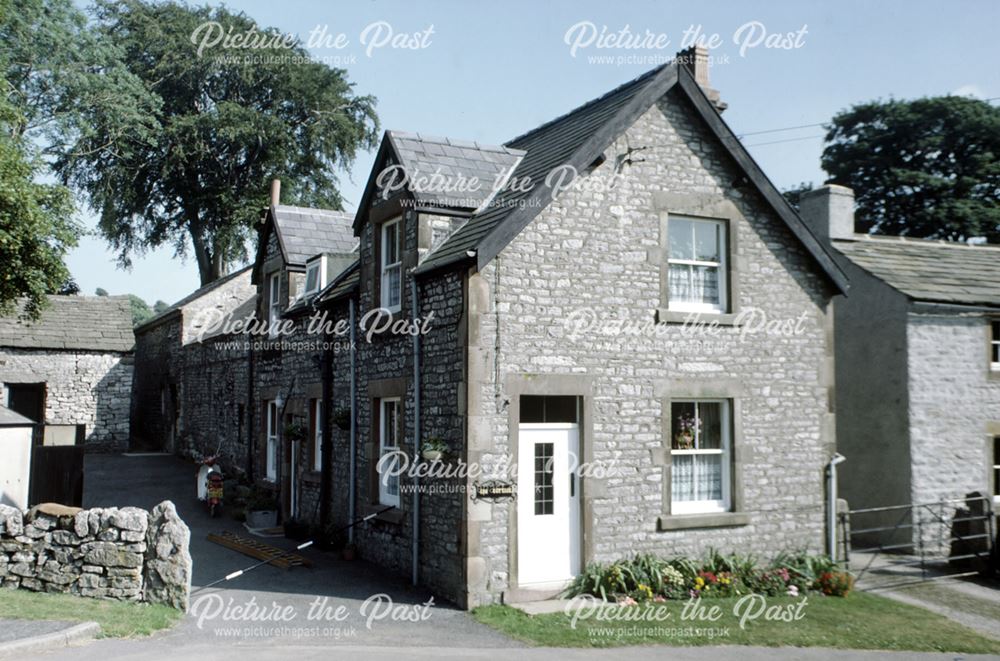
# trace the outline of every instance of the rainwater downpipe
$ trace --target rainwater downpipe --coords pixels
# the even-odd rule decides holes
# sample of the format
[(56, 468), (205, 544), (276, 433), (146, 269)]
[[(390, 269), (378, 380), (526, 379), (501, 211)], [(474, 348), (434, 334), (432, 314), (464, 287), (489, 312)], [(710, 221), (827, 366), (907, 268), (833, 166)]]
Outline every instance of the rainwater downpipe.
[[(357, 378), (356, 363), (356, 342), (357, 338), (355, 301), (352, 297), (349, 301), (350, 350), (350, 425), (349, 462), (349, 521), (356, 521), (356, 456), (357, 426), (356, 382)], [(354, 544), (354, 525), (348, 528), (348, 541)]]
[(828, 478), (828, 518), (827, 527), (829, 556), (835, 563), (837, 558), (836, 547), (836, 536), (837, 498), (838, 498), (837, 483), (837, 465), (846, 461), (846, 457), (836, 452), (831, 458), (828, 464), (827, 472)]
[[(414, 462), (420, 461), (421, 453), (420, 441), (421, 427), (420, 417), (421, 407), (421, 337), (419, 332), (415, 330), (412, 335), (413, 351), (414, 411), (413, 437), (414, 441)], [(412, 585), (418, 585), (419, 575), (419, 532), (420, 510), (419, 483), (420, 485), (419, 471), (415, 471), (412, 513)], [(417, 327), (419, 310), (418, 289), (415, 277), (411, 274), (410, 280), (412, 324)]]

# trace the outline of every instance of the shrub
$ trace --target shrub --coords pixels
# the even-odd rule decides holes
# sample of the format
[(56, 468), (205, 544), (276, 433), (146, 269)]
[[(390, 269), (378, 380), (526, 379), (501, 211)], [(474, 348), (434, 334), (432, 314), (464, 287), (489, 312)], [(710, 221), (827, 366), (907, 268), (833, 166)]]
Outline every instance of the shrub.
[(726, 555), (711, 549), (703, 561), (682, 557), (667, 560), (648, 554), (641, 554), (612, 563), (588, 565), (564, 593), (569, 597), (586, 594), (627, 603), (668, 599), (686, 599), (692, 596), (710, 597), (725, 597), (753, 593), (769, 596), (796, 596), (814, 589), (833, 595), (846, 595), (854, 584), (850, 574), (839, 571), (835, 563), (825, 556), (812, 556), (804, 552), (780, 555), (766, 568), (760, 568), (754, 556), (734, 554)]
[(854, 579), (848, 572), (832, 571), (828, 571), (821, 574), (818, 581), (819, 588), (824, 595), (844, 597), (848, 595), (852, 589), (854, 584)]

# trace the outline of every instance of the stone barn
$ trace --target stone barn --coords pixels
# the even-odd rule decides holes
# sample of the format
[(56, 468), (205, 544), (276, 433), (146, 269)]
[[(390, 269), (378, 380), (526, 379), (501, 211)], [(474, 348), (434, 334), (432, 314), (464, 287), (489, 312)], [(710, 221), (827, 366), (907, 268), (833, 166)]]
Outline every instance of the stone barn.
[(37, 321), (22, 319), (23, 304), (10, 316), (0, 318), (0, 403), (37, 423), (48, 425), (85, 425), (86, 451), (121, 451), (128, 448), (134, 345), (129, 299), (125, 296), (53, 296)]

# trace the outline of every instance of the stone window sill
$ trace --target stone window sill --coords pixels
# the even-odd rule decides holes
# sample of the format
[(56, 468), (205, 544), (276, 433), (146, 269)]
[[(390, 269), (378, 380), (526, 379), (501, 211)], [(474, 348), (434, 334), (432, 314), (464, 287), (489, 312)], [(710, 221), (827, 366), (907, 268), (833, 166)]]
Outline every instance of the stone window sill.
[(321, 472), (316, 470), (310, 470), (303, 473), (301, 477), (302, 477), (303, 481), (309, 482), (313, 482), (317, 483), (321, 481)]
[(691, 514), (673, 516), (669, 515), (659, 517), (657, 521), (657, 528), (658, 532), (699, 528), (735, 527), (749, 525), (751, 520), (750, 514), (742, 512), (721, 512), (717, 513)]
[(386, 506), (374, 504), (362, 505), (362, 516), (368, 516), (376, 513), (375, 520), (397, 525), (402, 523), (404, 514), (402, 510), (398, 508), (394, 508), (380, 513)]
[(664, 308), (656, 308), (656, 322), (664, 324), (682, 324), (689, 323), (695, 326), (708, 326), (714, 324), (721, 326), (740, 326), (737, 313), (718, 313), (677, 311)]

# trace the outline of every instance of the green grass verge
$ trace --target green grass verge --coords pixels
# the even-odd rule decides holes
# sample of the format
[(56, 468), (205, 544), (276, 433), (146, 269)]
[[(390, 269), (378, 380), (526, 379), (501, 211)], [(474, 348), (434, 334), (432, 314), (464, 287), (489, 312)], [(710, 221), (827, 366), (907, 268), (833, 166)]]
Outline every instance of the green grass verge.
[(101, 625), (101, 637), (124, 638), (146, 636), (171, 626), (183, 616), (182, 612), (164, 605), (93, 599), (64, 594), (42, 593), (13, 589), (0, 589), (0, 618), (38, 620), (95, 621)]
[[(721, 645), (779, 646), (973, 653), (1000, 653), (1000, 642), (982, 635), (932, 612), (872, 594), (855, 592), (845, 598), (809, 595), (798, 621), (766, 621), (763, 615), (740, 628), (740, 619), (734, 612), (737, 598), (702, 600), (703, 607), (719, 606), (723, 615), (716, 621), (694, 621), (681, 619), (683, 603), (656, 604), (659, 613), (669, 612), (669, 618), (664, 622), (598, 621), (594, 618), (579, 619), (574, 628), (570, 617), (563, 613), (531, 615), (507, 606), (495, 605), (477, 608), (472, 613), (477, 620), (519, 640), (538, 645), (564, 647), (604, 647), (659, 644), (688, 646)], [(780, 606), (791, 612), (802, 599), (773, 597), (767, 600), (767, 607)], [(630, 607), (634, 614), (646, 606)]]

